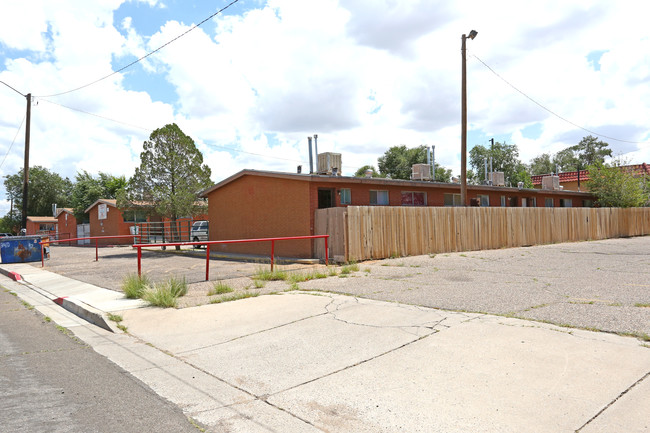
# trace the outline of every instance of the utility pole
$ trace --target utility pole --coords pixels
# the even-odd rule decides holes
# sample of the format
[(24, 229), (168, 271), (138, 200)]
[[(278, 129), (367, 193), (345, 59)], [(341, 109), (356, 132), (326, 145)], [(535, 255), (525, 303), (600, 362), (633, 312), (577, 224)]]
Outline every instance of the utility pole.
[(26, 95), (27, 102), (26, 121), (25, 141), (24, 160), (23, 196), (21, 228), (26, 229), (28, 198), (29, 165), (30, 130), (31, 106), (31, 92)]
[(467, 96), (466, 73), (466, 40), (468, 37), (473, 40), (477, 34), (476, 30), (471, 30), (468, 36), (463, 33), (462, 38), (461, 52), (462, 54), (462, 68), (461, 103), (461, 206), (468, 206), (467, 199)]

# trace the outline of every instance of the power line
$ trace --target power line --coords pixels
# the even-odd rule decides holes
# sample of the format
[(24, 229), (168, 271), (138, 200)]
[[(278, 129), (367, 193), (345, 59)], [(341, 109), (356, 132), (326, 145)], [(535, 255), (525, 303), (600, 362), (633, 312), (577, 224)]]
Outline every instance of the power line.
[(26, 114), (21, 121), (21, 122), (8, 150), (0, 164), (0, 169), (4, 164), (4, 163), (10, 152), (17, 137), (21, 130), (26, 117)]
[(587, 132), (607, 139), (625, 143), (636, 144), (650, 144), (650, 142), (644, 142), (624, 140), (612, 137), (593, 131), (575, 123), (556, 113), (535, 100), (509, 82), (483, 61), (478, 56), (471, 54), (471, 56), (475, 58), (494, 74), (503, 81), (515, 90), (535, 104), (544, 110), (571, 125)]
[[(38, 98), (41, 100), (63, 108), (96, 117), (102, 119), (139, 129), (149, 132), (153, 132), (154, 129), (135, 125), (124, 122), (103, 116), (92, 113), (79, 109), (71, 107), (41, 98)], [(210, 144), (205, 143), (207, 146), (226, 150), (241, 153), (267, 158), (300, 163), (307, 164), (303, 161), (279, 157), (250, 152), (237, 149), (225, 146)]]
[(71, 107), (51, 101), (43, 98), (39, 98), (39, 100), (68, 109), (74, 111), (89, 115), (106, 120), (117, 123), (134, 128), (135, 128), (150, 132), (154, 130), (152, 129), (139, 126), (120, 121), (96, 114), (92, 113), (79, 109)]
[(0, 83), (1, 83), (13, 90), (17, 93), (24, 97), (28, 96), (20, 92), (11, 86), (6, 83), (2, 81), (0, 81)]
[(54, 97), (59, 96), (77, 91), (93, 85), (110, 77), (138, 63), (184, 36), (194, 30), (239, 1), (240, 0), (234, 0), (227, 5), (197, 24), (159, 47), (134, 61), (119, 69), (101, 78), (81, 86), (63, 92), (47, 95), (40, 95), (35, 97)]

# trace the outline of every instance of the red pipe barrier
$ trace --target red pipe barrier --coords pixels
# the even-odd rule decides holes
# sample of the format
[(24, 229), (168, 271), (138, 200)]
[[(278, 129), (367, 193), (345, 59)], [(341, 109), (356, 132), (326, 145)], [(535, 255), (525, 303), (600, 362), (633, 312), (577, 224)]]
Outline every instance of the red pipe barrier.
[(247, 239), (233, 240), (208, 241), (192, 242), (177, 242), (150, 244), (135, 244), (131, 246), (138, 249), (137, 259), (138, 276), (141, 276), (141, 249), (144, 248), (175, 246), (195, 246), (206, 245), (206, 281), (209, 281), (209, 271), (210, 245), (217, 244), (245, 243), (256, 242), (271, 242), (271, 271), (273, 271), (274, 259), (274, 245), (275, 241), (290, 240), (313, 239), (325, 239), (325, 261), (326, 265), (329, 265), (329, 260), (328, 241), (329, 235), (311, 235), (307, 236), (280, 237), (272, 238)]
[(98, 243), (99, 239), (109, 239), (132, 238), (137, 238), (142, 241), (141, 234), (135, 235), (121, 235), (101, 236), (97, 236), (74, 238), (70, 239), (50, 240), (46, 242), (41, 242), (42, 254), (42, 267), (44, 267), (44, 247), (53, 243), (68, 242), (83, 240), (95, 240), (96, 252), (96, 261), (98, 261)]

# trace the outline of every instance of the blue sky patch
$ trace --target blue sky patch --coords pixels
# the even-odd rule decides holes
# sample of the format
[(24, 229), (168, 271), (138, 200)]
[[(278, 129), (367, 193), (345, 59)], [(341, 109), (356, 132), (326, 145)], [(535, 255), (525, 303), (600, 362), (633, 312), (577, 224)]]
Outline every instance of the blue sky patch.
[(586, 56), (586, 57), (592, 67), (593, 67), (594, 71), (600, 71), (601, 67), (600, 62), (600, 60), (605, 53), (609, 51), (610, 50), (596, 50), (591, 52)]

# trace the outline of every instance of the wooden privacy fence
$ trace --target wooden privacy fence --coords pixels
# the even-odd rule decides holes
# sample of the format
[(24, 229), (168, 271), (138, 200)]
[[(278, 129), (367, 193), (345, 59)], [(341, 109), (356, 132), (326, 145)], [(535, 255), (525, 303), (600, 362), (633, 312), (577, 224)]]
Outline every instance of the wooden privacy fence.
[[(491, 249), (645, 235), (650, 234), (650, 208), (551, 208), (479, 207), (420, 207), (350, 206), (346, 208), (317, 209), (315, 216), (315, 234), (330, 234), (330, 257), (337, 261), (376, 259), (398, 256)], [(324, 249), (316, 248), (317, 257), (324, 258)]]

